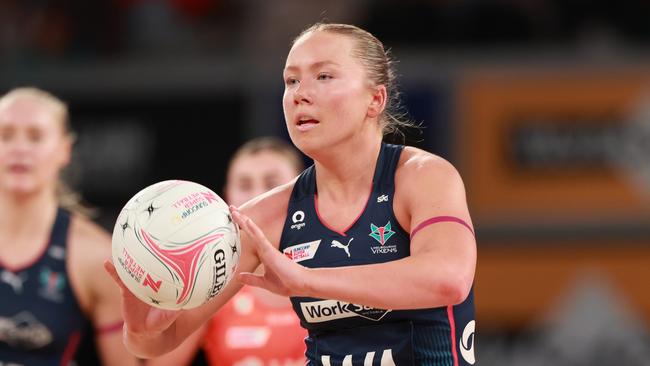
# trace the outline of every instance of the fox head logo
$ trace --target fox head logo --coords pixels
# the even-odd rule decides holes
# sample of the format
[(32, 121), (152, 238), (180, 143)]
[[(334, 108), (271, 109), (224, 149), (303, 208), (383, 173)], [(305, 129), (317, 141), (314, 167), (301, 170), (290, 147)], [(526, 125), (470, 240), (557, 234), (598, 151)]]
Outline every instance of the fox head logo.
[(391, 230), (391, 225), (390, 220), (385, 226), (379, 227), (371, 223), (370, 225), (371, 231), (369, 235), (379, 242), (383, 246), (395, 232)]

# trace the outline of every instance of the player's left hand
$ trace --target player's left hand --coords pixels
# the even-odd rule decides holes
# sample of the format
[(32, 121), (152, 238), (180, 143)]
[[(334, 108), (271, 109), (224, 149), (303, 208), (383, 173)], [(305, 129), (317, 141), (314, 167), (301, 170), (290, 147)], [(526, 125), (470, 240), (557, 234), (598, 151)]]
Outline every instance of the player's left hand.
[(244, 284), (259, 287), (284, 296), (302, 296), (306, 295), (306, 289), (308, 269), (292, 261), (275, 248), (268, 240), (262, 231), (251, 219), (241, 212), (234, 206), (230, 206), (230, 210), (234, 220), (247, 235), (250, 240), (244, 245), (251, 245), (256, 252), (264, 269), (264, 274), (258, 274), (247, 272), (240, 273), (238, 280)]

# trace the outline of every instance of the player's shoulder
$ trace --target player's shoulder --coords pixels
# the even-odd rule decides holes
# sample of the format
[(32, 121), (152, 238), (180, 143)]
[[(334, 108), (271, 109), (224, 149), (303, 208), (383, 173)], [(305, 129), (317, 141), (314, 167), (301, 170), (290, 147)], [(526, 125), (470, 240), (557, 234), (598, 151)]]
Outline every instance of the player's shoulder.
[(431, 179), (435, 181), (439, 181), (447, 183), (460, 179), (460, 176), (456, 168), (447, 160), (437, 155), (415, 147), (406, 146), (403, 150), (397, 170), (398, 178), (408, 181), (419, 181)]
[(287, 183), (274, 188), (269, 191), (254, 198), (247, 202), (240, 208), (242, 212), (249, 216), (255, 223), (263, 229), (269, 226), (273, 226), (284, 221), (287, 211), (290, 197), (297, 179), (296, 178)]
[(405, 147), (395, 174), (395, 178), (396, 196), (401, 197), (402, 202), (416, 205), (443, 197), (451, 196), (455, 192), (464, 192), (464, 184), (460, 175), (456, 168), (447, 160), (439, 156), (415, 147)]
[(71, 222), (70, 231), (71, 240), (91, 243), (94, 245), (110, 247), (110, 236), (107, 231), (87, 217), (79, 214), (73, 214)]
[(92, 265), (101, 264), (104, 260), (110, 256), (111, 246), (111, 238), (108, 232), (88, 218), (79, 214), (73, 214), (70, 226), (69, 237), (69, 244), (72, 254), (74, 254), (73, 259), (80, 259), (85, 263)]
[(115, 294), (114, 288), (108, 288), (110, 280), (105, 274), (102, 267), (104, 260), (111, 258), (111, 237), (104, 229), (85, 216), (78, 214), (72, 214), (68, 238), (68, 246), (69, 250), (68, 257), (68, 268), (75, 290), (75, 294), (80, 305), (86, 312), (90, 312), (94, 303), (95, 295), (99, 292), (109, 294)]

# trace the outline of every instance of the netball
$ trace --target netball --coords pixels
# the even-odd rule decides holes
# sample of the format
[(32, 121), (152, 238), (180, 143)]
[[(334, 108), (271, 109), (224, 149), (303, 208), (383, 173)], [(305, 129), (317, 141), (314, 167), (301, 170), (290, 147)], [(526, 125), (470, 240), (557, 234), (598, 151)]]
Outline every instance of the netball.
[(215, 193), (206, 187), (190, 181), (173, 180), (160, 182), (144, 188), (128, 201), (117, 218), (112, 235), (112, 257), (117, 273), (128, 289), (141, 300), (155, 307), (169, 310), (194, 308), (203, 304), (218, 295), (232, 277), (239, 259), (240, 245), (238, 226), (232, 221), (227, 204)]

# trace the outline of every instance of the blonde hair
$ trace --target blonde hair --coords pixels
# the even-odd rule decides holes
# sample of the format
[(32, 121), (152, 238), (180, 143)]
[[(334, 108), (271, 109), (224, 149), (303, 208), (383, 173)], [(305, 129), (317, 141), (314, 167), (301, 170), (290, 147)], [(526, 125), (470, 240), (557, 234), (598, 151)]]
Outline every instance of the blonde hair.
[(353, 25), (319, 22), (312, 25), (303, 31), (293, 40), (292, 45), (307, 34), (320, 31), (344, 35), (356, 42), (351, 55), (360, 60), (366, 71), (367, 76), (374, 86), (382, 85), (386, 87), (387, 96), (386, 107), (379, 118), (379, 122), (384, 136), (394, 134), (405, 138), (404, 130), (408, 128), (417, 128), (418, 126), (406, 118), (407, 114), (403, 112), (400, 103), (400, 94), (397, 87), (395, 63), (391, 56), (389, 51), (385, 49), (383, 43), (367, 31)]
[[(69, 119), (69, 112), (67, 104), (57, 97), (50, 93), (41, 89), (34, 87), (20, 87), (11, 90), (7, 93), (0, 97), (0, 108), (18, 99), (30, 99), (42, 103), (51, 109), (56, 116), (56, 119), (60, 121), (62, 132), (65, 136), (74, 141), (76, 136), (71, 129)], [(73, 190), (60, 175), (56, 187), (56, 196), (59, 206), (74, 212), (87, 216), (94, 216), (95, 210), (84, 203), (81, 194)]]
[(263, 152), (268, 151), (276, 153), (282, 156), (290, 163), (297, 173), (300, 173), (304, 168), (304, 164), (302, 158), (296, 149), (288, 143), (278, 138), (268, 136), (264, 137), (259, 137), (250, 140), (237, 149), (230, 159), (228, 166), (228, 176), (233, 164), (239, 157), (247, 155), (254, 155)]

